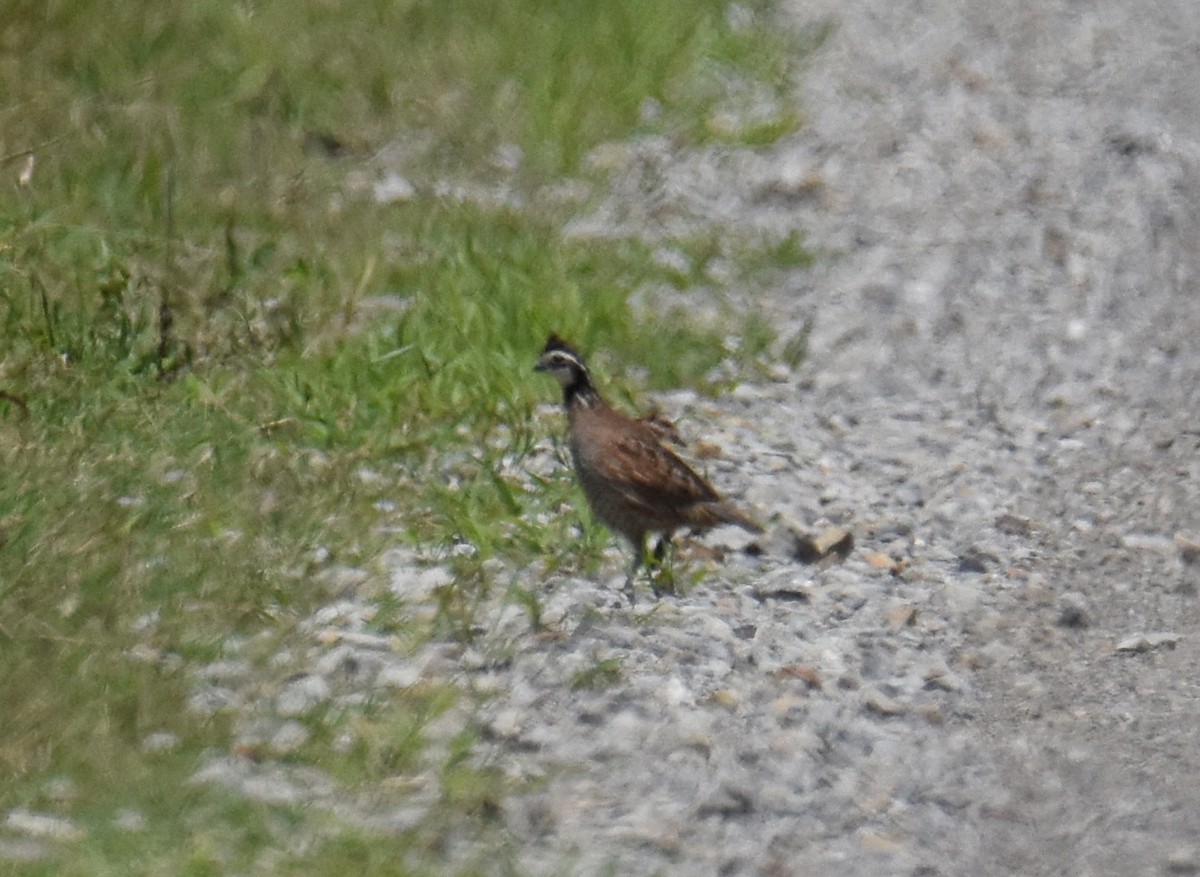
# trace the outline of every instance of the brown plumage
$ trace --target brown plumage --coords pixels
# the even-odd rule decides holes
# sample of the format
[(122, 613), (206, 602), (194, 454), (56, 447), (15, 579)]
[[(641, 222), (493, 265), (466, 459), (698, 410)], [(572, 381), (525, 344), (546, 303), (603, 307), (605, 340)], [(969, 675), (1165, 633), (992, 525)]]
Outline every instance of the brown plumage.
[(562, 386), (569, 423), (569, 444), (576, 473), (591, 509), (604, 524), (630, 541), (635, 553), (631, 579), (643, 560), (647, 533), (660, 533), (664, 538), (661, 549), (678, 529), (704, 530), (729, 523), (754, 533), (763, 532), (759, 525), (728, 501), (662, 442), (683, 443), (671, 422), (655, 412), (641, 419), (632, 419), (611, 408), (596, 391), (581, 356), (558, 336), (551, 334), (534, 370), (552, 374)]
[(660, 442), (668, 442), (680, 447), (685, 447), (686, 443), (673, 422), (655, 409), (648, 413), (637, 418), (637, 422), (650, 428), (656, 435)]

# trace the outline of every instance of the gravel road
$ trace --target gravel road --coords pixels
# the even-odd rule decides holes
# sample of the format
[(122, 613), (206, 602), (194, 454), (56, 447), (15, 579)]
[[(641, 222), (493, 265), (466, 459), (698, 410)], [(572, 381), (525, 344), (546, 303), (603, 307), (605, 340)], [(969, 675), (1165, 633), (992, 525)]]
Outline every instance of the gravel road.
[[(281, 718), (348, 689), (373, 690), (438, 674), (484, 695), (478, 712), (456, 718), (480, 728), (487, 760), (531, 789), (506, 801), (501, 816), (523, 875), (1200, 874), (1200, 329), (1200, 5), (1191, 0), (954, 3), (947, 0), (790, 0), (787, 13), (799, 26), (829, 20), (835, 27), (803, 76), (804, 131), (768, 151), (680, 150), (655, 140), (634, 144), (606, 202), (576, 224), (576, 234), (800, 234), (823, 258), (743, 295), (789, 337), (813, 319), (809, 357), (792, 376), (706, 401), (682, 391), (656, 399), (688, 435), (721, 448), (708, 474), (776, 521), (759, 554), (745, 553), (746, 536), (719, 530), (705, 541), (732, 549), (727, 562), (686, 595), (628, 609), (618, 598), (623, 559), (616, 554), (599, 580), (553, 578), (540, 586), (550, 633), (535, 633), (521, 608), (497, 602), (475, 647), (399, 657), (365, 635), (337, 637), (273, 703)], [(806, 565), (795, 558), (792, 529), (808, 533), (844, 526), (857, 541), (847, 558)], [(397, 551), (395, 588), (415, 600), (442, 580)], [(331, 608), (313, 624), (351, 629), (364, 610), (351, 603)], [(214, 761), (202, 778), (238, 785), (246, 769)], [(304, 784), (275, 782), (275, 799)], [(549, 453), (526, 465), (558, 466)]]
[[(739, 561), (641, 626), (605, 611), (557, 643), (519, 645), (489, 712), (505, 759), (548, 782), (509, 814), (534, 872), (551, 873), (569, 850), (575, 873), (752, 874), (1127, 874), (1200, 872), (1200, 293), (1200, 6), (1192, 2), (811, 2), (789, 4), (796, 23), (831, 20), (836, 28), (803, 77), (804, 132), (767, 153), (679, 152), (648, 142), (587, 229), (666, 236), (702, 229), (797, 231), (826, 258), (746, 296), (788, 334), (813, 317), (809, 359), (793, 379), (706, 405), (668, 396), (663, 407), (738, 462), (712, 471), (719, 483), (812, 531), (827, 522), (853, 530), (858, 546), (845, 563), (803, 567), (779, 552)], [(593, 658), (620, 657), (623, 682), (600, 692), (570, 692), (563, 682)], [(562, 583), (574, 619), (587, 587)]]

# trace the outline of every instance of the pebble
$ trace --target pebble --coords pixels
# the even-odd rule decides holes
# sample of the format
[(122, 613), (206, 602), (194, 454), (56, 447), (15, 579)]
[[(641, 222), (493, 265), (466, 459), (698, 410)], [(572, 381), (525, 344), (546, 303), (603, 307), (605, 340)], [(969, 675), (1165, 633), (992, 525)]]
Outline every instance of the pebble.
[(338, 565), (324, 569), (314, 575), (314, 580), (322, 584), (331, 591), (337, 593), (347, 592), (359, 587), (369, 580), (370, 575), (366, 570)]
[(377, 686), (401, 689), (409, 688), (420, 682), (422, 678), (422, 668), (413, 662), (406, 661), (402, 662), (389, 662), (382, 667), (374, 679)]
[(1164, 554), (1172, 554), (1175, 550), (1175, 543), (1170, 537), (1158, 534), (1138, 533), (1128, 533), (1121, 536), (1121, 544), (1131, 550), (1152, 552)]
[(212, 757), (199, 767), (190, 779), (192, 783), (217, 785), (257, 802), (268, 804), (294, 805), (326, 798), (335, 792), (336, 786), (325, 774), (313, 768), (287, 767), (268, 764), (256, 765), (243, 759), (231, 757)]
[(118, 828), (124, 831), (135, 832), (145, 830), (148, 825), (148, 821), (144, 815), (139, 811), (128, 809), (123, 809), (116, 814), (113, 820), (113, 824)]
[(178, 736), (171, 732), (162, 731), (149, 734), (142, 739), (141, 745), (142, 751), (153, 753), (170, 751), (178, 748), (180, 742)]
[(415, 602), (421, 602), (429, 600), (437, 590), (454, 582), (455, 578), (453, 572), (445, 567), (435, 566), (423, 569), (408, 567), (401, 567), (392, 572), (390, 586), (393, 593), (399, 598)]
[(35, 838), (59, 841), (76, 841), (84, 838), (84, 832), (68, 819), (48, 814), (40, 813), (21, 808), (15, 808), (6, 815), (4, 826), (9, 830)]
[(45, 858), (50, 853), (46, 845), (32, 838), (0, 838), (0, 861), (27, 863), (36, 862)]
[(304, 725), (296, 721), (292, 720), (283, 723), (272, 736), (269, 744), (272, 751), (276, 753), (285, 755), (294, 752), (302, 747), (310, 739), (310, 732)]
[(886, 695), (876, 688), (870, 687), (863, 692), (863, 703), (868, 711), (883, 716), (898, 716), (907, 711), (906, 707), (896, 699)]
[(1087, 602), (1083, 595), (1078, 593), (1064, 594), (1060, 601), (1060, 609), (1056, 624), (1061, 627), (1079, 629), (1091, 627), (1091, 617), (1087, 607)]
[(188, 697), (187, 704), (189, 710), (205, 715), (212, 715), (221, 711), (233, 709), (241, 704), (241, 698), (234, 689), (215, 686), (207, 686), (196, 690)]
[(316, 675), (306, 675), (288, 683), (275, 699), (275, 712), (284, 717), (293, 717), (305, 715), (329, 700), (333, 691), (329, 683), (324, 677)]
[(79, 790), (75, 781), (68, 776), (55, 776), (47, 780), (42, 786), (41, 793), (45, 799), (58, 803), (71, 803), (79, 798)]
[(395, 172), (389, 172), (375, 182), (372, 191), (373, 198), (380, 204), (389, 204), (411, 200), (417, 193), (415, 186), (406, 178)]
[(1188, 564), (1200, 564), (1200, 533), (1186, 533), (1181, 531), (1174, 534), (1173, 542), (1179, 553), (1181, 559)]
[(1194, 846), (1184, 846), (1175, 850), (1167, 856), (1165, 863), (1165, 869), (1168, 873), (1182, 875), (1200, 874), (1200, 852)]
[(1150, 651), (1161, 648), (1174, 649), (1181, 639), (1179, 634), (1171, 632), (1156, 632), (1144, 634), (1135, 634), (1119, 641), (1115, 647), (1116, 652), (1137, 653)]
[(221, 660), (204, 665), (199, 672), (201, 677), (211, 682), (219, 684), (237, 684), (245, 681), (252, 677), (253, 669), (249, 662), (242, 660)]

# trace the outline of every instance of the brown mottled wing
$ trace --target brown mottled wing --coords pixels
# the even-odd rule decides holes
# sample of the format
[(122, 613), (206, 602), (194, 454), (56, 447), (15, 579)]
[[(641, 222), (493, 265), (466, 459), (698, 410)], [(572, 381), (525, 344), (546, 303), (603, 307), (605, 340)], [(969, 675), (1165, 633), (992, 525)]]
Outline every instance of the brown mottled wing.
[(678, 457), (645, 432), (639, 430), (614, 437), (614, 443), (602, 459), (596, 461), (604, 478), (632, 502), (655, 509), (671, 508), (678, 509), (700, 502), (716, 502), (721, 499), (713, 487)]
[(685, 447), (686, 443), (672, 421), (655, 410), (637, 418), (637, 422), (654, 433), (655, 439), (662, 444), (670, 443), (680, 447)]

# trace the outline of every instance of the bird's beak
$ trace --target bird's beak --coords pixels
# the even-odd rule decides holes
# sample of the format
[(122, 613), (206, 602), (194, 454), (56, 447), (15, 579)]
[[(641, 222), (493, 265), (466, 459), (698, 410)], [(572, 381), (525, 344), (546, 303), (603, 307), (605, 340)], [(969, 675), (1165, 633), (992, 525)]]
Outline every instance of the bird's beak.
[(543, 372), (548, 370), (548, 368), (543, 361), (539, 360), (532, 369), (536, 372)]

